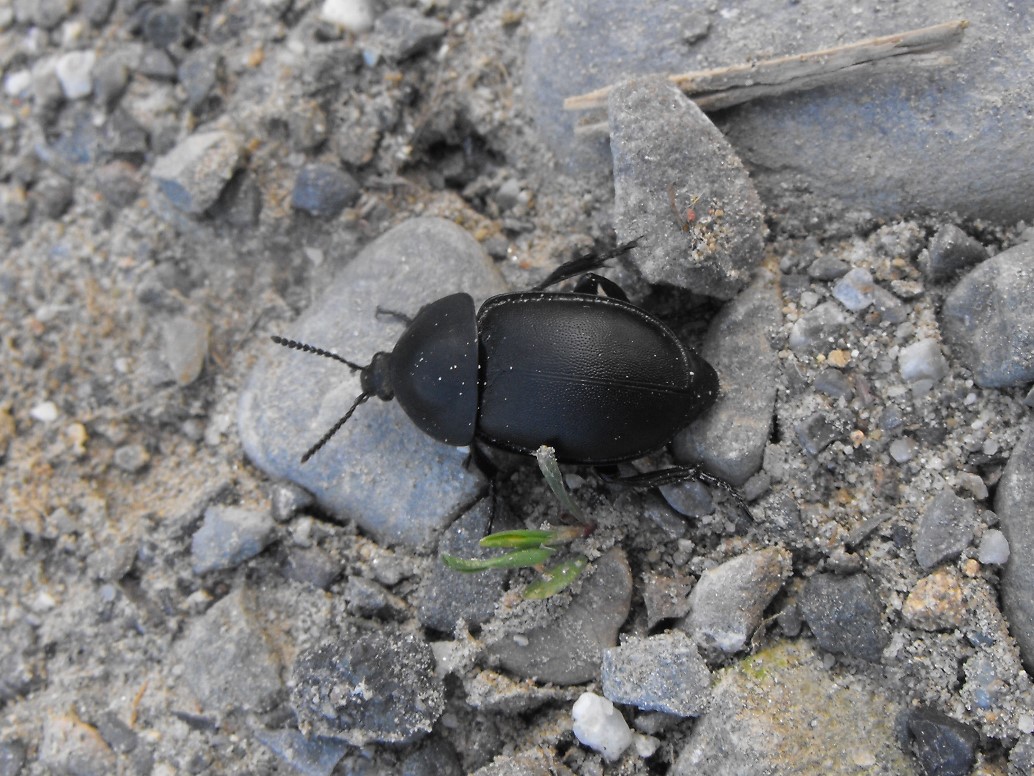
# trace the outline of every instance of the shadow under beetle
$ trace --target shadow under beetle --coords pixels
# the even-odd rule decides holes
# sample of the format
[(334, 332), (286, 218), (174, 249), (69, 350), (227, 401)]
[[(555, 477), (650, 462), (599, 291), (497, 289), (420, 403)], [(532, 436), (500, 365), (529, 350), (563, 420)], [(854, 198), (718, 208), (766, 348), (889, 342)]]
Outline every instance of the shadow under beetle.
[[(391, 353), (380, 352), (364, 367), (325, 350), (274, 335), (273, 340), (282, 346), (335, 359), (360, 372), (362, 392), (345, 414), (302, 458), (303, 463), (324, 446), (361, 404), (374, 395), (383, 400), (396, 399), (413, 422), (431, 437), (454, 446), (485, 444), (532, 456), (541, 445), (553, 447), (560, 462), (602, 466), (633, 460), (662, 448), (682, 429), (712, 405), (720, 388), (714, 367), (688, 348), (658, 319), (631, 303), (617, 283), (589, 272), (635, 246), (635, 240), (603, 255), (589, 254), (567, 262), (531, 290), (493, 296), (476, 311), (472, 297), (464, 293), (451, 294), (423, 307), (412, 320), (397, 313), (390, 313), (409, 323)], [(713, 484), (725, 484), (687, 465), (620, 479), (627, 484), (650, 486), (698, 476)], [(545, 288), (581, 274), (573, 292), (548, 292)]]

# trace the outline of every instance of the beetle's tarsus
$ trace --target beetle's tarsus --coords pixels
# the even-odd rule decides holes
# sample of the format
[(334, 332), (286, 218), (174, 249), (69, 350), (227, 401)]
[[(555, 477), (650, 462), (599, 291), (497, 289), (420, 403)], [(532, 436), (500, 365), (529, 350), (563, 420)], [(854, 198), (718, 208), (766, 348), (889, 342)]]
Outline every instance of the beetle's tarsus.
[(740, 508), (750, 515), (749, 508), (741, 493), (732, 485), (723, 479), (704, 471), (699, 466), (684, 465), (670, 467), (640, 474), (620, 476), (612, 476), (598, 468), (597, 472), (605, 483), (643, 489), (674, 484), (686, 480), (695, 479), (706, 485), (718, 488), (728, 493)]
[(573, 277), (601, 268), (608, 260), (623, 255), (638, 245), (643, 236), (641, 236), (618, 246), (611, 250), (600, 253), (593, 251), (583, 254), (559, 266), (542, 281), (528, 290), (535, 291), (541, 291), (551, 286)]

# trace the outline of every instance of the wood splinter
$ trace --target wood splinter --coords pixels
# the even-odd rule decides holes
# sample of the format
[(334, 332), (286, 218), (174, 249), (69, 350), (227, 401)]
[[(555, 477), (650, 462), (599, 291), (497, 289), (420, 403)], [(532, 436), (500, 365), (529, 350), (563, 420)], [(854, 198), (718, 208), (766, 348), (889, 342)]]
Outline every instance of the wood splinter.
[[(741, 64), (668, 76), (669, 80), (681, 89), (704, 111), (716, 111), (751, 100), (815, 87), (826, 83), (849, 71), (884, 60), (906, 58), (912, 63), (930, 64), (917, 56), (958, 43), (969, 23), (966, 19), (957, 19), (936, 25), (868, 39), (850, 44)], [(612, 85), (591, 92), (567, 98), (562, 106), (567, 110), (586, 110), (605, 107)], [(578, 132), (601, 129), (599, 124), (578, 128)], [(945, 58), (935, 58), (932, 64), (945, 64)]]

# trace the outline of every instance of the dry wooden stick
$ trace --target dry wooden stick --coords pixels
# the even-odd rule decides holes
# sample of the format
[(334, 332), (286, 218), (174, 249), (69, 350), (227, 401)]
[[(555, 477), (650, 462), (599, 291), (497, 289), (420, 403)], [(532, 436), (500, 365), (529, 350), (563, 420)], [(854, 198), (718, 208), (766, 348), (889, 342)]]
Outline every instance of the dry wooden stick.
[[(944, 47), (959, 41), (969, 22), (963, 18), (937, 25), (864, 40), (851, 44), (742, 64), (669, 76), (670, 80), (689, 96), (704, 110), (717, 110), (757, 98), (815, 86), (856, 67), (898, 57), (912, 57)], [(591, 92), (567, 98), (564, 102), (565, 110), (586, 110), (605, 106), (611, 85)]]

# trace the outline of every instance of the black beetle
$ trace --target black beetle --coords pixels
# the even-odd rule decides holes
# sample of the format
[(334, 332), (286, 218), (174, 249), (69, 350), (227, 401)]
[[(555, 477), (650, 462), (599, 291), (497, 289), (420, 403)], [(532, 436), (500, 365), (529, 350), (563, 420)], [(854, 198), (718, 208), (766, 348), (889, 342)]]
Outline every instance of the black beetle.
[[(277, 344), (338, 360), (361, 373), (362, 392), (347, 412), (302, 458), (303, 462), (317, 452), (368, 398), (396, 399), (415, 424), (431, 437), (454, 446), (484, 444), (530, 455), (543, 444), (554, 448), (559, 462), (602, 465), (634, 460), (662, 447), (713, 403), (718, 393), (718, 377), (711, 364), (684, 346), (663, 322), (629, 302), (623, 290), (613, 282), (587, 271), (634, 247), (634, 241), (601, 256), (590, 254), (565, 263), (530, 291), (492, 296), (476, 313), (473, 299), (465, 292), (450, 295), (424, 306), (412, 320), (392, 312), (409, 323), (391, 353), (377, 352), (369, 365), (359, 366), (323, 349), (275, 336)], [(579, 274), (583, 275), (572, 292), (548, 292), (543, 289)], [(680, 467), (679, 478), (696, 474), (695, 469)]]

